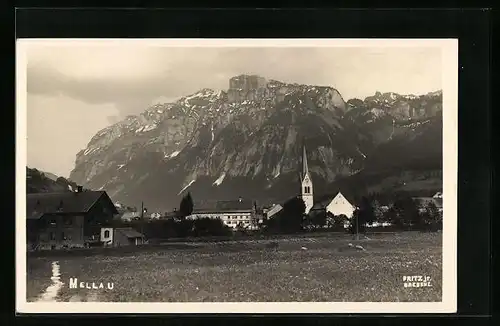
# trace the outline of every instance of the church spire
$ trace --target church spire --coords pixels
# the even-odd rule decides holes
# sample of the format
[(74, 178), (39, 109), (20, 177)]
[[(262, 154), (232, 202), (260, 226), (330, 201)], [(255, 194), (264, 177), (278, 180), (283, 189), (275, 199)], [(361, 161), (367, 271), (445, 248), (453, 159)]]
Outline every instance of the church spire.
[(304, 143), (303, 148), (302, 166), (302, 178), (303, 178), (309, 173), (308, 168), (307, 156), (306, 151), (306, 147)]

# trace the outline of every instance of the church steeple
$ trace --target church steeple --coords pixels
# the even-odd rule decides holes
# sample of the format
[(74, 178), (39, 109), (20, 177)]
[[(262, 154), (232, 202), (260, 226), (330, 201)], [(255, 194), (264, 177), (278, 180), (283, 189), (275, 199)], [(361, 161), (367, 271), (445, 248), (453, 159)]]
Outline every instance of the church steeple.
[(306, 178), (304, 177), (309, 174), (307, 158), (306, 149), (305, 143), (303, 146), (302, 167), (302, 179)]
[(306, 206), (305, 213), (308, 214), (313, 205), (313, 185), (311, 176), (309, 172), (308, 165), (306, 149), (305, 144), (303, 146), (302, 160), (301, 183), (301, 196)]

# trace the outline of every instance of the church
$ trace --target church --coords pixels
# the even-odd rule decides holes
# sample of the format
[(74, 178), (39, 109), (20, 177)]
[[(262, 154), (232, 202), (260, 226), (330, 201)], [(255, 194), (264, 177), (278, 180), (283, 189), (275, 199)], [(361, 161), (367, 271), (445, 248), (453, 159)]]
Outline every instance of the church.
[(309, 214), (312, 210), (316, 211), (321, 210), (325, 211), (334, 215), (344, 215), (350, 219), (356, 209), (356, 206), (350, 203), (340, 191), (329, 203), (318, 203), (314, 206), (313, 189), (313, 184), (310, 172), (309, 173), (306, 149), (305, 145), (303, 146), (302, 163), (302, 170), (300, 174), (301, 190), (301, 197), (305, 204), (305, 214)]
[(305, 204), (305, 214), (309, 214), (310, 211), (314, 204), (313, 193), (313, 184), (311, 176), (309, 172), (307, 159), (306, 148), (304, 144), (303, 148), (302, 167), (302, 171), (300, 175), (301, 189), (301, 197)]

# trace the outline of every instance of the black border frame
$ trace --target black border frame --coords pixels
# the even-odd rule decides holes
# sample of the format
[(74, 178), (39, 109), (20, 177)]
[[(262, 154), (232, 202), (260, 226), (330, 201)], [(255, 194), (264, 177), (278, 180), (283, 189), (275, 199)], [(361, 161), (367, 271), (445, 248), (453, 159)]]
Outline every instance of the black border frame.
[[(490, 115), (491, 45), (491, 11), (484, 9), (442, 9), (436, 10), (412, 9), (393, 10), (385, 9), (374, 10), (322, 9), (258, 9), (174, 9), (168, 10), (154, 9), (17, 9), (15, 13), (16, 38), (82, 38), (153, 38), (157, 37), (208, 38), (421, 38), (459, 38), (459, 131), (458, 242), (458, 313), (462, 316), (487, 316), (492, 313), (491, 226), (490, 216), (492, 171), (490, 145), (491, 120)], [(197, 316), (204, 321), (213, 322), (214, 315), (162, 315), (167, 323), (176, 323), (180, 316), (187, 317), (186, 322)], [(4, 248), (15, 248), (12, 229), (4, 228)], [(50, 324), (58, 324), (72, 315), (58, 316), (42, 314), (36, 316), (45, 316)], [(375, 323), (374, 314), (358, 315), (360, 322)], [(230, 322), (241, 321), (242, 315), (216, 315)], [(42, 321), (23, 314), (17, 318), (25, 323)], [(327, 317), (318, 322), (339, 318), (345, 322), (345, 315), (320, 315)], [(287, 321), (298, 319), (304, 321), (303, 315), (281, 315)], [(403, 321), (416, 318), (418, 314), (402, 314), (397, 320)], [(12, 73), (7, 83), (14, 81), (14, 87), (8, 89), (15, 95), (14, 66), (9, 69)], [(279, 315), (265, 315), (257, 319), (262, 322)], [(434, 315), (421, 315), (422, 321), (429, 321)], [(97, 315), (86, 315), (82, 319), (88, 322)], [(446, 315), (456, 321), (457, 314)], [(151, 319), (158, 320), (158, 315), (151, 315)], [(15, 267), (14, 254), (10, 261)], [(11, 172), (15, 171), (15, 157)], [(15, 185), (15, 174), (10, 180)], [(10, 188), (15, 196), (15, 187)], [(384, 322), (396, 320), (386, 318)], [(3, 294), (14, 292), (4, 290)], [(132, 322), (139, 321), (133, 317)]]

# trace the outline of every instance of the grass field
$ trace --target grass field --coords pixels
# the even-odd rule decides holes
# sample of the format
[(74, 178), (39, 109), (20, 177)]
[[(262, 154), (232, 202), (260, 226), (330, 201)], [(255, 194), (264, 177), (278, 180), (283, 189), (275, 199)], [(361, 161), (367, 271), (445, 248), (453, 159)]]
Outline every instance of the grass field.
[[(143, 302), (198, 302), (315, 301), (358, 302), (362, 301), (383, 302), (411, 301), (416, 302), (441, 301), (442, 265), (441, 233), (409, 233), (373, 235), (368, 239), (356, 241), (346, 235), (325, 236), (310, 238), (288, 238), (276, 240), (278, 248), (269, 248), (269, 240), (259, 240), (217, 243), (166, 244), (147, 248), (130, 248), (125, 251), (102, 251), (98, 253), (49, 257), (28, 257), (27, 301), (36, 301), (50, 283), (52, 261), (57, 261), (60, 267), (62, 286), (56, 297), (56, 301)], [(78, 282), (113, 282), (113, 290), (69, 289), (69, 277), (78, 278)], [(405, 288), (403, 282), (404, 275), (431, 276), (432, 287)], [(348, 247), (349, 243), (362, 245), (364, 251)]]

